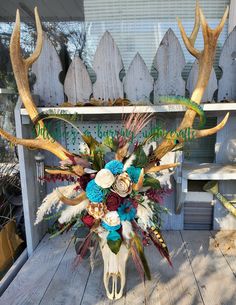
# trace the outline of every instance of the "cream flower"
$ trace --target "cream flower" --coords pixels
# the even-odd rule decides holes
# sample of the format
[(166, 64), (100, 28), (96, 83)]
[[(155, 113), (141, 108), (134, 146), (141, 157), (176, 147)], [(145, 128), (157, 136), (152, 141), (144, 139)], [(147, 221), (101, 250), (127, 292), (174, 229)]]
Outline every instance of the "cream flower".
[(106, 169), (101, 169), (97, 174), (95, 178), (95, 183), (99, 186), (104, 189), (111, 187), (112, 184), (114, 183), (115, 179), (114, 175), (112, 174), (110, 170)]
[(107, 213), (106, 214), (102, 220), (107, 224), (110, 226), (116, 226), (120, 224), (120, 220), (119, 215), (117, 212), (118, 211), (111, 211)]
[(131, 180), (129, 176), (126, 172), (123, 173), (117, 176), (113, 185), (113, 191), (122, 197), (126, 197), (128, 195), (132, 192), (132, 184)]

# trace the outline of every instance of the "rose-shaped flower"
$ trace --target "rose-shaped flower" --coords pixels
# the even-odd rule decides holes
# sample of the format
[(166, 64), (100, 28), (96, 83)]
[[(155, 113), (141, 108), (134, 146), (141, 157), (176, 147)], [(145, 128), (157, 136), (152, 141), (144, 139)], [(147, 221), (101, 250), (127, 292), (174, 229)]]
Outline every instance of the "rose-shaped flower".
[(104, 189), (111, 187), (115, 180), (115, 178), (111, 171), (107, 169), (101, 169), (97, 174), (95, 178), (95, 181), (97, 185)]
[(105, 165), (105, 168), (111, 171), (114, 175), (121, 174), (123, 170), (124, 165), (123, 164), (123, 163), (117, 160), (113, 160), (109, 162)]
[(95, 221), (95, 218), (88, 214), (88, 215), (83, 216), (81, 219), (83, 223), (87, 226), (91, 228), (93, 225)]
[(86, 195), (88, 199), (92, 202), (97, 202), (95, 203), (102, 202), (105, 196), (104, 190), (99, 186), (96, 183), (94, 179), (90, 181), (89, 182), (86, 187)]
[(109, 193), (109, 194), (106, 199), (106, 205), (108, 210), (111, 211), (116, 211), (122, 202), (122, 198), (116, 193), (113, 192)]
[(130, 178), (128, 174), (127, 173), (123, 173), (117, 176), (113, 185), (113, 191), (122, 197), (126, 197), (128, 195), (132, 192), (132, 183)]
[(120, 220), (118, 213), (116, 211), (112, 211), (107, 213), (106, 214), (102, 219), (102, 221), (101, 223), (102, 227), (109, 231), (117, 230), (121, 227)]

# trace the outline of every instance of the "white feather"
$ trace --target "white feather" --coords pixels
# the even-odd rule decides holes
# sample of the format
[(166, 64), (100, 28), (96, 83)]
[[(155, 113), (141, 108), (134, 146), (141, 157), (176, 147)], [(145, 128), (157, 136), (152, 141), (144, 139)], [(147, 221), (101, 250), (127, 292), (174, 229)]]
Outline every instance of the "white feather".
[(126, 171), (128, 167), (130, 167), (135, 159), (136, 158), (135, 154), (132, 154), (126, 161), (124, 164), (123, 172), (124, 171)]
[(141, 227), (141, 228), (145, 230), (152, 225), (153, 212), (146, 201), (145, 201), (141, 203), (143, 204), (139, 204), (137, 208), (138, 223)]
[(62, 212), (60, 218), (58, 220), (61, 224), (69, 222), (72, 218), (79, 214), (85, 209), (86, 209), (87, 205), (89, 204), (89, 200), (87, 199), (77, 205), (73, 206), (66, 206), (66, 207)]
[[(35, 225), (39, 223), (43, 220), (44, 215), (50, 213), (54, 207), (55, 208), (57, 205), (57, 211), (62, 205), (62, 203), (61, 203), (59, 198), (57, 189), (54, 189), (53, 191), (44, 198), (41, 205), (38, 209), (35, 222)], [(58, 187), (58, 190), (65, 196), (69, 198), (72, 198), (76, 196), (77, 192), (75, 189), (76, 185), (75, 184), (71, 184), (73, 185), (70, 185)]]
[(131, 223), (130, 221), (124, 221), (120, 222), (122, 223), (122, 236), (126, 239), (131, 239), (134, 234)]

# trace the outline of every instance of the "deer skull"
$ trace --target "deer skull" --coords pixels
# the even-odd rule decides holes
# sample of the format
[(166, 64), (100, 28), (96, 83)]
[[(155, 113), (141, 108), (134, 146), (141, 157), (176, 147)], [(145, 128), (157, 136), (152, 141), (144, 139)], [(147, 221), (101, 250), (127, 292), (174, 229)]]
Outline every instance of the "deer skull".
[(107, 297), (112, 300), (116, 300), (122, 297), (125, 284), (126, 280), (126, 264), (128, 257), (129, 253), (129, 249), (127, 245), (123, 242), (118, 253), (114, 254), (110, 249), (105, 240), (101, 239), (100, 242), (100, 247), (104, 263), (104, 273), (103, 278), (104, 284), (106, 291)]

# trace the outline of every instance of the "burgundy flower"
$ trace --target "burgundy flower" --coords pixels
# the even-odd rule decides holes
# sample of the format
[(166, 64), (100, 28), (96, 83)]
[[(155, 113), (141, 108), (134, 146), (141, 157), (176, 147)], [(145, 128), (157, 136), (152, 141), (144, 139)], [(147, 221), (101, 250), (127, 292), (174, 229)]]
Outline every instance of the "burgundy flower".
[(77, 179), (79, 183), (81, 188), (84, 190), (85, 190), (88, 183), (91, 179), (90, 175), (88, 174), (86, 174), (82, 176)]
[(123, 200), (123, 198), (122, 198), (117, 194), (113, 192), (112, 192), (108, 194), (106, 201), (106, 205), (108, 210), (111, 211), (117, 211), (118, 207), (119, 207)]
[(94, 225), (95, 221), (95, 218), (88, 214), (84, 216), (83, 216), (81, 220), (82, 220), (84, 224), (88, 226), (90, 228)]

